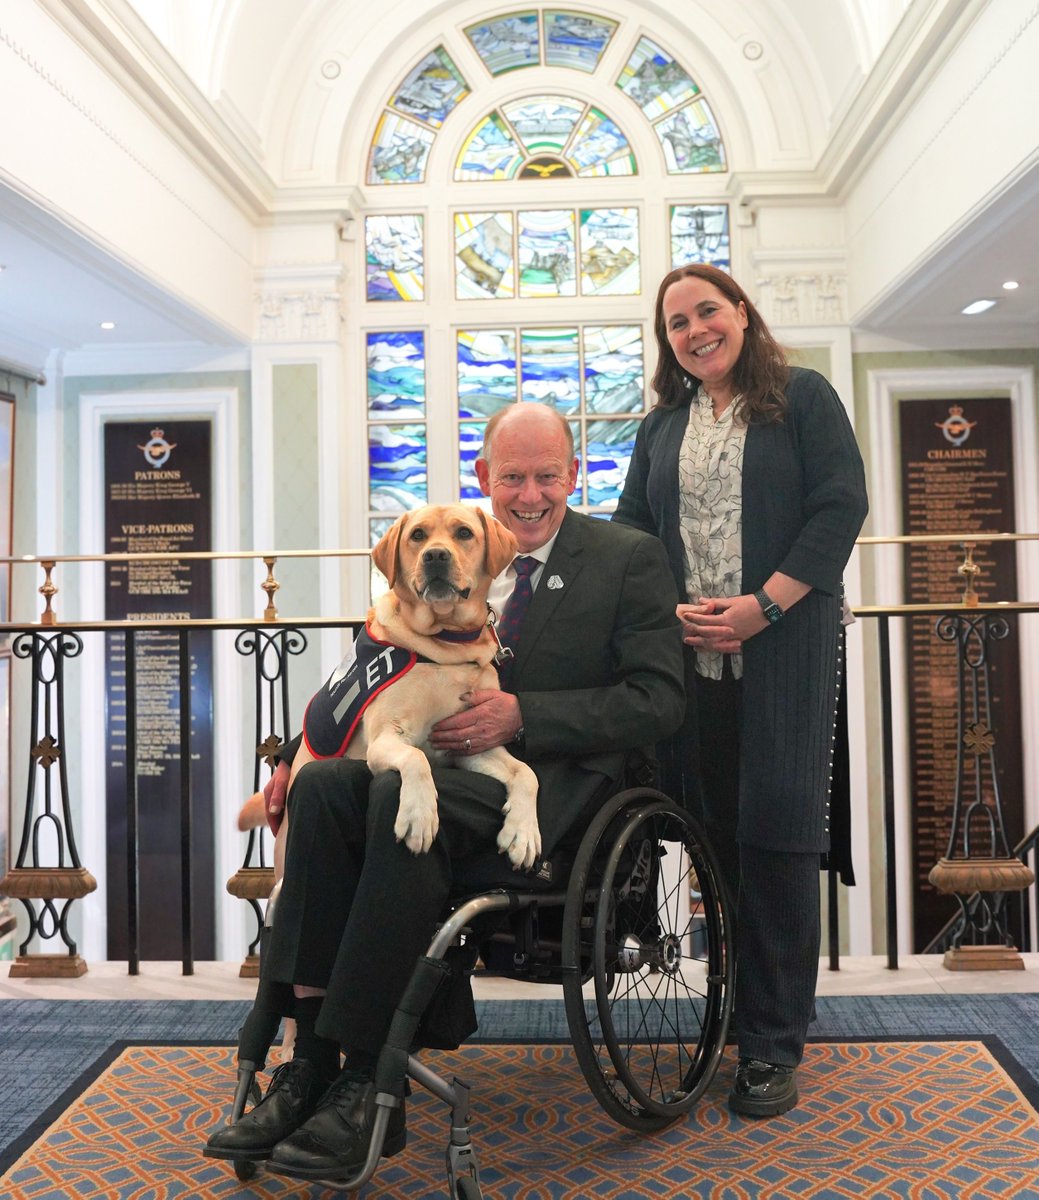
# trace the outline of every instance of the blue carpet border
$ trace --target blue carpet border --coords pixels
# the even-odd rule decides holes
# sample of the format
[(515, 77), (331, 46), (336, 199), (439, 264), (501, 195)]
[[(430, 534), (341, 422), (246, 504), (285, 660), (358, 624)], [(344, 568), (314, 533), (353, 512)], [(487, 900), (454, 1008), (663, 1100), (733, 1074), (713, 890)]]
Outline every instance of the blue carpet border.
[[(251, 1007), (247, 1001), (121, 1000), (8, 1000), (3, 1001), (0, 1034), (0, 1170), (5, 1170), (110, 1062), (114, 1044), (233, 1044), (237, 1043), (238, 1029)], [(814, 1041), (971, 1040), (986, 1043), (1029, 1103), (1039, 1109), (1039, 993), (944, 994), (820, 997), (812, 1033)], [(568, 1042), (563, 1000), (478, 1001), (481, 1040), (487, 1042)]]

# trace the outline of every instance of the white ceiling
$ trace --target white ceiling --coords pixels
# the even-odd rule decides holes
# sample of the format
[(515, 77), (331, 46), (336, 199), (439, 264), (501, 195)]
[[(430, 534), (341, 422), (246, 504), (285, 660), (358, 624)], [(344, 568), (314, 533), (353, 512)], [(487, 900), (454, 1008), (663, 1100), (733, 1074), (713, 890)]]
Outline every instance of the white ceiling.
[[(60, 222), (4, 184), (0, 162), (0, 276), (0, 356), (40, 369), (50, 352), (120, 346), (229, 345), (227, 332), (176, 300), (81, 233)], [(975, 215), (864, 311), (853, 315), (855, 332), (864, 346), (878, 340), (935, 348), (1034, 347), (1039, 333), (1039, 162)], [(240, 46), (253, 44), (256, 32), (234, 26), (237, 13), (256, 22), (262, 14), (255, 3), (214, 0), (132, 0), (103, 0), (108, 10), (152, 40), (151, 52), (169, 53), (210, 97), (240, 69)], [(834, 39), (856, 48), (855, 70), (863, 77), (881, 58), (885, 44), (911, 0), (784, 0), (796, 18), (799, 42), (816, 66), (815, 96), (830, 107), (831, 126), (855, 99), (841, 90), (832, 65)], [(317, 32), (335, 9), (339, 21), (346, 1), (311, 0), (308, 5), (276, 0), (283, 25), (290, 11)], [(734, 0), (728, 18), (744, 20), (749, 31), (775, 28), (777, 0)], [(963, 305), (982, 296), (998, 300), (996, 307), (971, 319), (960, 314)], [(429, 0), (408, 0), (427, 15), (446, 12), (452, 5)], [(1012, 293), (1001, 289), (1005, 279), (1017, 279), (1021, 286)], [(102, 331), (100, 321), (115, 321), (115, 330)], [(806, 20), (821, 3), (818, 19)], [(296, 30), (297, 52), (303, 36)]]
[[(101, 248), (0, 183), (0, 263), (5, 269), (0, 272), (0, 356), (39, 371), (52, 351), (102, 349), (114, 346), (228, 344), (227, 332), (168, 295)], [(115, 322), (114, 330), (101, 330), (101, 321)]]

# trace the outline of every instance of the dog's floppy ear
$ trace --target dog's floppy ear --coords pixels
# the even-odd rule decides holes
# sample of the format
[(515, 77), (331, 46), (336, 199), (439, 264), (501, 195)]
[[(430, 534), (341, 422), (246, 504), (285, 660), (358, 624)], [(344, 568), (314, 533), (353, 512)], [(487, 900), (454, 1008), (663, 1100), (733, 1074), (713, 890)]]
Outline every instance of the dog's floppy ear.
[(508, 567), (516, 556), (517, 542), (513, 534), (502, 524), (493, 517), (487, 514), (481, 507), (477, 509), (484, 527), (485, 539), (485, 563), (488, 576), (493, 579)]
[(373, 562), (386, 578), (390, 588), (394, 588), (399, 566), (399, 543), (409, 514), (405, 513), (400, 517), (395, 522), (380, 539), (371, 552)]

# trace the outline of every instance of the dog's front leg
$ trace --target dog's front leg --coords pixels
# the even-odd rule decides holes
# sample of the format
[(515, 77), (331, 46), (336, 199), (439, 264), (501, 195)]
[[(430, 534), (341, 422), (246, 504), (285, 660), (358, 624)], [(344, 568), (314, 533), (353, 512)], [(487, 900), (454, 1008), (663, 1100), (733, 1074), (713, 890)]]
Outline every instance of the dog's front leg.
[(504, 748), (496, 747), (482, 753), (459, 758), (456, 765), (461, 768), (485, 774), (502, 782), (506, 786), (507, 798), (502, 810), (505, 819), (497, 840), (499, 851), (507, 854), (514, 868), (528, 870), (533, 866), (541, 852), (541, 838), (537, 818), (537, 777), (531, 768), (508, 753)]
[(394, 830), (397, 841), (403, 841), (414, 854), (429, 852), (439, 828), (436, 790), (428, 760), (423, 752), (403, 739), (396, 730), (382, 729), (368, 745), (366, 757), (369, 768), (373, 774), (395, 769), (401, 776), (400, 800)]

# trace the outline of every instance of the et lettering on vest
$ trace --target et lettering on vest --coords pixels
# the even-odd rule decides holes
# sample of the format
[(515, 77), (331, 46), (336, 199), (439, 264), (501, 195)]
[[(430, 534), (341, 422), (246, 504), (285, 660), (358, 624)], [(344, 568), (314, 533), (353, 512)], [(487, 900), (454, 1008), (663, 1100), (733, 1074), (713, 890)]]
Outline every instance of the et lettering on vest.
[(418, 662), (418, 655), (411, 651), (379, 641), (372, 636), (366, 626), (358, 635), (344, 659), (308, 703), (303, 724), (303, 734), (308, 750), (317, 759), (342, 757), (366, 708), (379, 693), (403, 677)]

